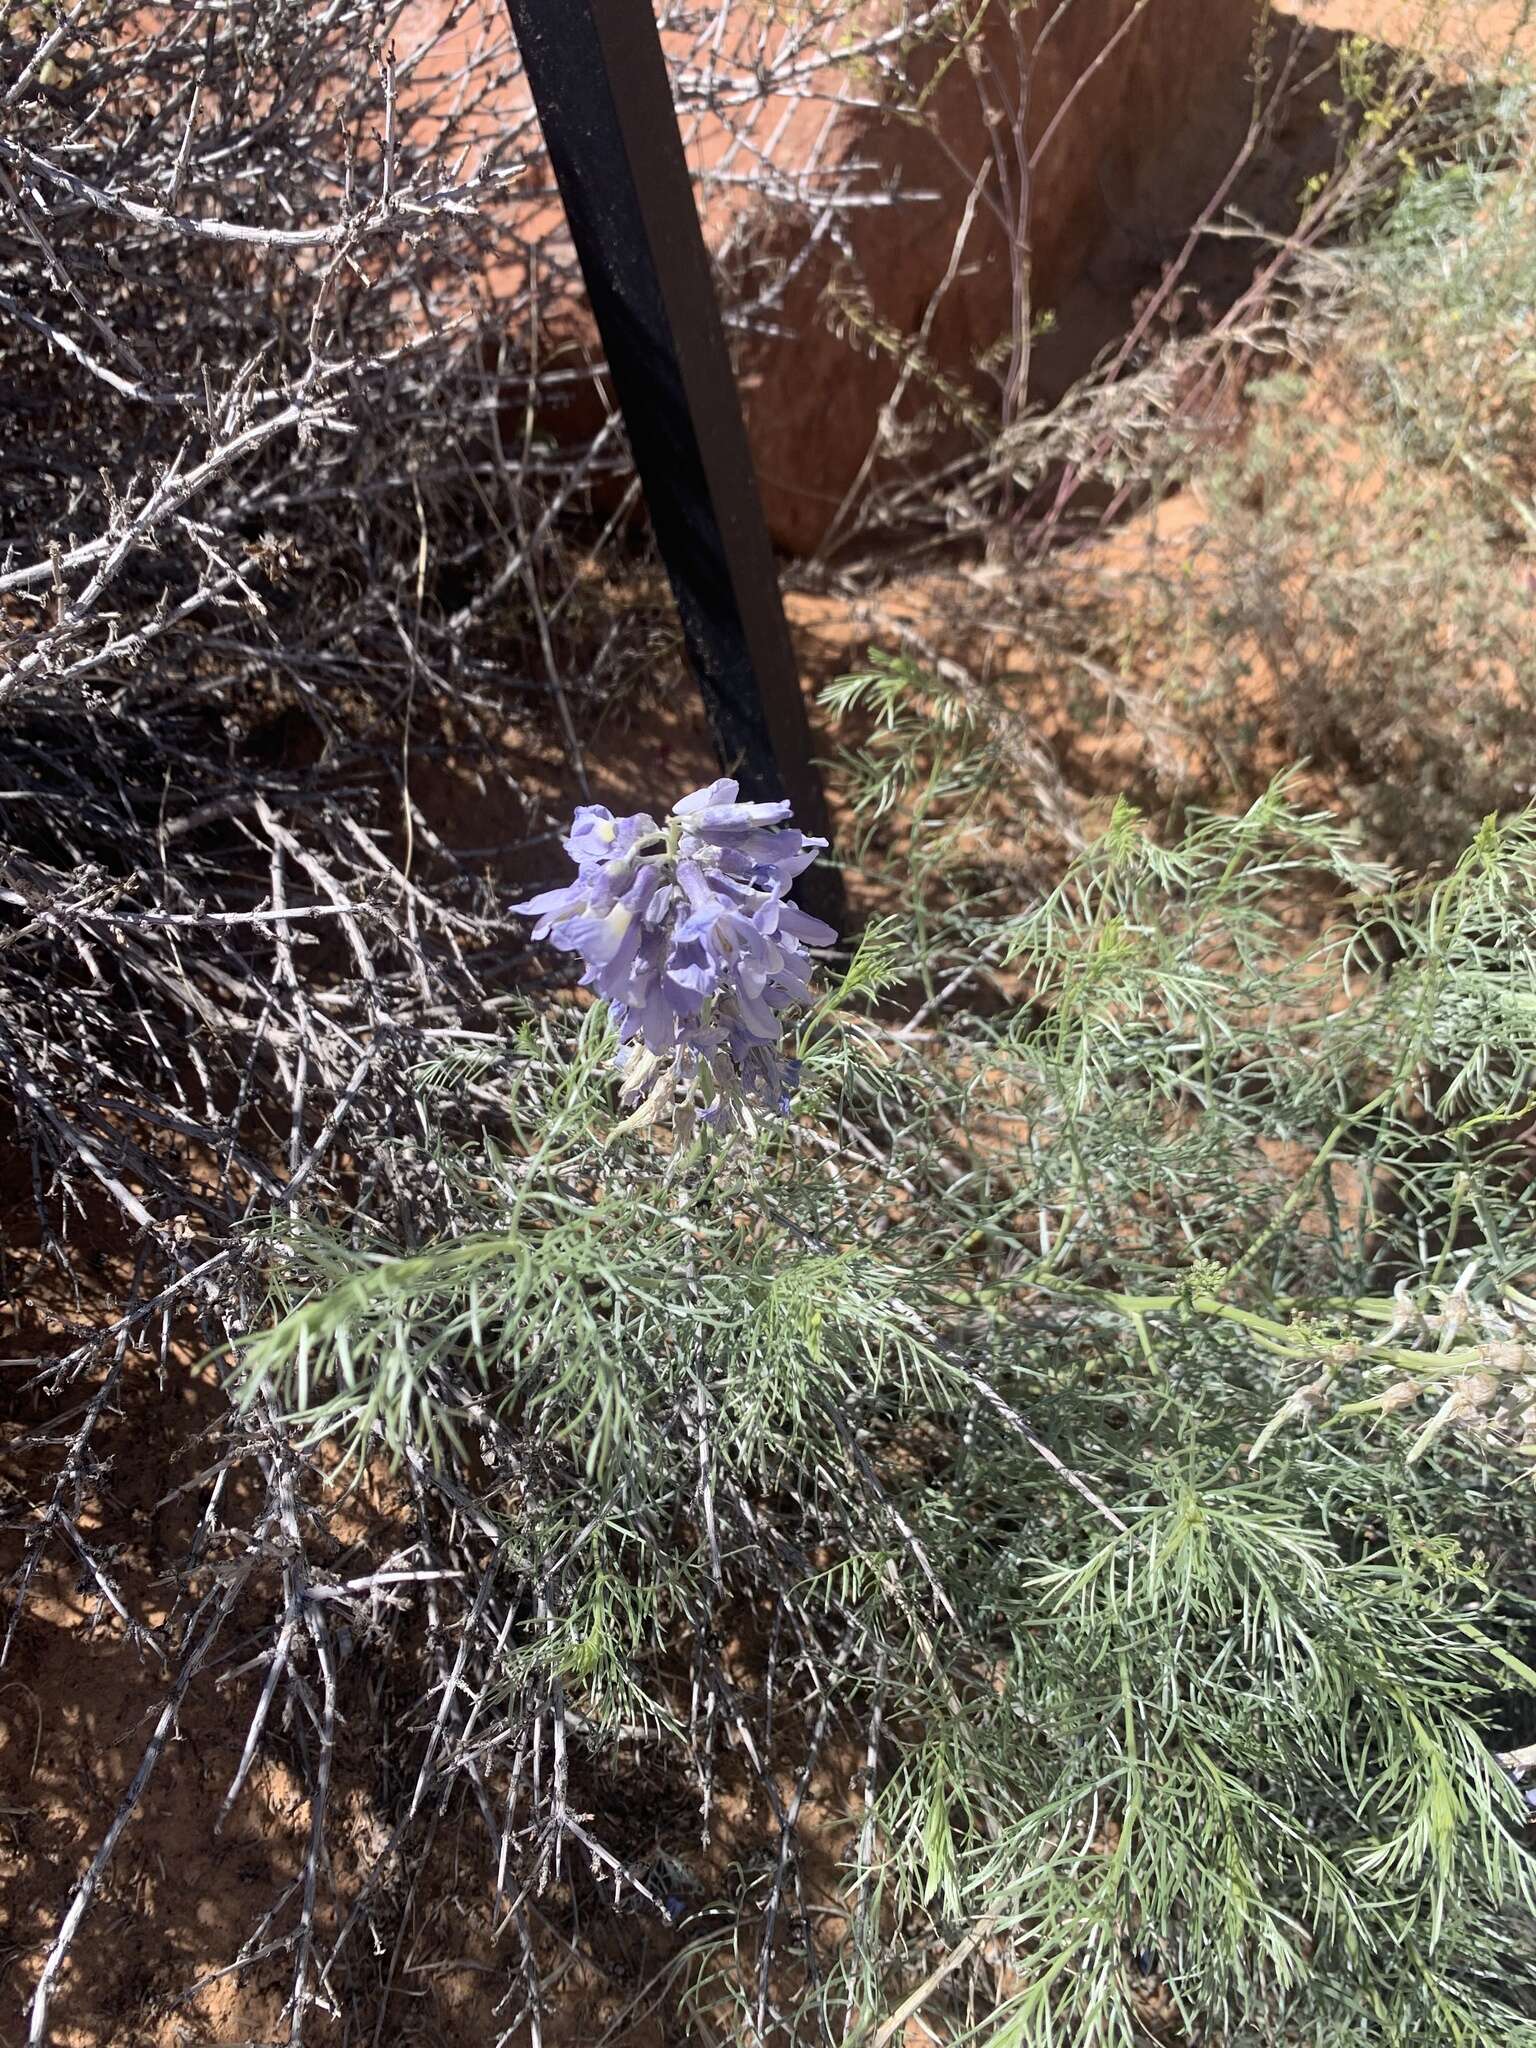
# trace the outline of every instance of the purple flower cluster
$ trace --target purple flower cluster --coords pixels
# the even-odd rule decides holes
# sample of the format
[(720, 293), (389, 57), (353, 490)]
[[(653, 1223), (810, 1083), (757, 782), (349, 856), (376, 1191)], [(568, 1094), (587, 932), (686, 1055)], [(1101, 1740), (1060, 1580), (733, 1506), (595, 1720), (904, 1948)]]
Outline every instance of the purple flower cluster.
[(803, 949), (834, 942), (834, 930), (788, 901), (789, 887), (826, 844), (789, 826), (790, 804), (739, 802), (737, 782), (723, 778), (681, 799), (660, 825), (648, 813), (616, 818), (605, 806), (580, 806), (564, 846), (578, 868), (576, 880), (513, 908), (539, 920), (533, 935), (585, 961), (584, 983), (609, 1003), (619, 1028), (625, 1099), (643, 1103), (635, 1121), (655, 1121), (671, 1107), (685, 1129), (695, 1115), (711, 1122), (751, 1124), (752, 1106), (783, 1112), (796, 1079), (796, 1063), (782, 1054), (784, 1014), (807, 1000), (811, 962)]

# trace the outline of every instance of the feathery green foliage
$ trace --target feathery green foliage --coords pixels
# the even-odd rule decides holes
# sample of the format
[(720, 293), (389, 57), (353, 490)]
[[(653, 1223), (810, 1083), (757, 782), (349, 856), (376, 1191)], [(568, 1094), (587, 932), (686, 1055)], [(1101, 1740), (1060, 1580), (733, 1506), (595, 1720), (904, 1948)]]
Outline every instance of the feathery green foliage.
[[(597, 1011), (527, 1018), (500, 1117), (428, 1163), (475, 1229), (444, 1238), (284, 1224), (272, 1237), (273, 1324), (245, 1344), (239, 1371), (349, 1450), (446, 1461), (496, 1540), (494, 1571), (523, 1595), (485, 1670), (497, 1711), (525, 1745), (558, 1722), (559, 1757), (526, 1832), (532, 1872), (600, 1825), (574, 1811), (561, 1774), (643, 1732), (702, 1786), (747, 1760), (787, 1840), (776, 1867), (743, 1869), (734, 1946), (700, 1929), (695, 1998), (738, 2037), (872, 2041), (939, 1958), (923, 2011), (947, 2041), (1129, 2045), (1164, 2011), (1195, 2041), (1266, 2044), (1536, 2041), (1536, 1927), (1522, 1793), (1493, 1750), (1529, 1727), (1532, 1501), (1505, 1468), (1496, 1428), (1423, 1430), (1441, 1398), (1434, 1383), (1365, 1414), (1359, 1375), (1405, 1376), (1392, 1290), (1418, 1303), (1416, 1345), (1451, 1287), (1470, 1316), (1515, 1318), (1535, 1255), (1525, 1119), (1536, 1057), (1536, 819), (1489, 823), (1455, 872), (1432, 888), (1397, 878), (1279, 784), (1240, 818), (1194, 817), (1177, 844), (1159, 844), (1126, 806), (1044, 900), (1021, 911), (979, 825), (977, 762), (988, 743), (940, 686), (890, 664), (840, 688), (877, 719), (855, 773), (864, 817), (901, 812), (918, 857), (884, 878), (893, 906), (807, 1035), (799, 1113), (750, 1147), (669, 1155), (648, 1135), (612, 1142), (611, 1036)], [(806, 1920), (792, 1828), (816, 1759), (841, 1773), (848, 1797), (841, 1918)], [(730, 1639), (776, 1642), (765, 1673), (724, 1653)], [(1464, 1379), (1468, 1347), (1455, 1330), (1434, 1365)]]

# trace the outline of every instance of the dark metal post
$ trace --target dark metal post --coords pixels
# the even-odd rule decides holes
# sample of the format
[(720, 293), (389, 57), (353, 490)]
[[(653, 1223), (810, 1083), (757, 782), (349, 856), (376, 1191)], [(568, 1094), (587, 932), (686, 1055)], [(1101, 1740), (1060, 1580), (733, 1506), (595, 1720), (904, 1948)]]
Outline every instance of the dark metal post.
[(804, 830), (826, 831), (826, 806), (741, 413), (651, 0), (507, 0), (526, 71), (722, 765), (754, 800), (787, 795)]

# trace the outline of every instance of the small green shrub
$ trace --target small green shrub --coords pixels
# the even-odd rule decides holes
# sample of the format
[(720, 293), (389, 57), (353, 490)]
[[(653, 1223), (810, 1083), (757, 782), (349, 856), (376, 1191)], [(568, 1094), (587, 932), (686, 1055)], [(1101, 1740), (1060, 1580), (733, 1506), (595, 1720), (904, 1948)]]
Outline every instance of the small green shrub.
[[(1425, 1431), (1467, 1346), (1423, 1336), (1449, 1288), (1473, 1317), (1516, 1319), (1536, 1250), (1524, 1118), (1536, 1074), (1536, 819), (1489, 825), (1446, 881), (1400, 880), (1277, 786), (1241, 817), (1200, 816), (1165, 846), (1125, 807), (1043, 902), (1021, 911), (989, 850), (976, 714), (945, 688), (890, 665), (839, 687), (874, 730), (853, 771), (866, 827), (901, 808), (916, 856), (882, 876), (873, 836), (857, 857), (892, 905), (804, 1036), (805, 1087), (794, 1117), (732, 1142), (674, 1153), (654, 1132), (616, 1137), (611, 1033), (601, 1011), (528, 1013), (511, 1044), (505, 1102), (474, 1143), (432, 1142), (418, 1160), (424, 1203), (459, 1217), (453, 1233), (286, 1223), (272, 1235), (273, 1324), (244, 1344), (240, 1373), (360, 1458), (378, 1443), (442, 1488), (435, 1513), (477, 1594), (457, 1625), (453, 1681), (474, 1708), (476, 1786), (513, 1786), (514, 1895), (575, 1859), (661, 1903), (655, 1871), (607, 1845), (597, 1793), (636, 1743), (702, 1805), (744, 1773), (778, 1849), (737, 1865), (729, 1919), (692, 1930), (690, 1996), (701, 2038), (888, 2043), (913, 2001), (939, 2040), (995, 2043), (1472, 2044), (1536, 2041), (1536, 1920), (1523, 1795), (1494, 1753), (1530, 1728), (1533, 1498), (1510, 1480), (1498, 1427)], [(810, 1784), (840, 1809), (832, 1895), (814, 1890), (801, 1843)], [(1400, 1386), (1404, 1345), (1433, 1352), (1411, 1394), (1369, 1407), (1378, 1374)], [(459, 1073), (418, 1077), (427, 1130)], [(666, 1884), (721, 1883), (707, 1858)]]
[[(1536, 606), (1512, 549), (1511, 507), (1468, 473), (1437, 465), (1401, 442), (1407, 430), (1430, 432), (1424, 416), (1388, 420), (1370, 410), (1349, 371), (1323, 384), (1339, 409), (1291, 376), (1261, 387), (1243, 450), (1203, 477), (1207, 522), (1196, 543), (1194, 578), (1164, 585), (1160, 631), (1173, 625), (1187, 651), (1174, 657), (1169, 689), (1173, 702), (1240, 780), (1251, 780), (1278, 749), (1311, 760), (1382, 848), (1419, 865), (1451, 860), (1481, 815), (1536, 786)], [(1198, 621), (1179, 617), (1193, 599)]]
[(1424, 162), (1402, 178), (1390, 205), (1374, 209), (1356, 244), (1302, 265), (1292, 347), (1315, 358), (1311, 376), (1288, 369), (1252, 387), (1242, 429), (1221, 439), (1186, 433), (1170, 469), (1197, 497), (1199, 521), (1131, 569), (1114, 555), (1066, 623), (1069, 648), (1081, 644), (1183, 733), (1154, 763), (1161, 788), (1246, 797), (1284, 762), (1305, 758), (1341, 811), (1360, 820), (1376, 848), (1416, 868), (1451, 862), (1486, 813), (1528, 800), (1536, 784), (1536, 593), (1527, 560), (1536, 534), (1536, 424), (1533, 420), (1532, 304), (1536, 304), (1536, 184), (1522, 141), (1527, 101), (1512, 91), (1489, 103), (1474, 146), (1447, 162)]

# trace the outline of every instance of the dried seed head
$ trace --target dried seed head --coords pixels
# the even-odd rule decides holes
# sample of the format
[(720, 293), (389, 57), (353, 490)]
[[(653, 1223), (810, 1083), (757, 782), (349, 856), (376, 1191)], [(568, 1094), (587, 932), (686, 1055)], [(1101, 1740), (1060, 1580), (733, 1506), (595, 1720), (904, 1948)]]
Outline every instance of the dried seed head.
[(1391, 1343), (1410, 1331), (1422, 1328), (1424, 1323), (1423, 1312), (1409, 1291), (1405, 1280), (1399, 1280), (1394, 1289), (1392, 1319), (1380, 1342)]
[(1529, 1346), (1515, 1341), (1499, 1341), (1482, 1346), (1480, 1362), (1488, 1372), (1505, 1377), (1524, 1373), (1536, 1360)]
[(1455, 1402), (1454, 1419), (1461, 1423), (1471, 1416), (1484, 1414), (1499, 1397), (1501, 1390), (1500, 1382), (1494, 1374), (1484, 1371), (1467, 1374), (1455, 1382), (1451, 1390), (1451, 1395)]
[(1395, 1382), (1384, 1390), (1378, 1400), (1382, 1414), (1390, 1414), (1411, 1406), (1421, 1397), (1422, 1389), (1419, 1383), (1411, 1379), (1404, 1379)]

